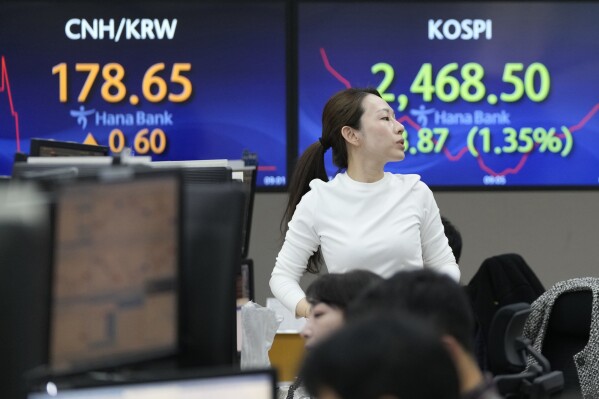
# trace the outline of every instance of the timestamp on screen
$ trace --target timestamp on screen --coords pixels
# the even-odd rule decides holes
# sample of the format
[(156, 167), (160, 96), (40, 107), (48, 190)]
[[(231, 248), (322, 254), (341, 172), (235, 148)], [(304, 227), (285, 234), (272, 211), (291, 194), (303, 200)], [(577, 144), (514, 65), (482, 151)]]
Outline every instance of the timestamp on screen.
[(269, 176), (264, 176), (263, 180), (263, 184), (266, 186), (282, 186), (286, 185), (286, 177), (281, 175), (271, 176), (273, 175)]

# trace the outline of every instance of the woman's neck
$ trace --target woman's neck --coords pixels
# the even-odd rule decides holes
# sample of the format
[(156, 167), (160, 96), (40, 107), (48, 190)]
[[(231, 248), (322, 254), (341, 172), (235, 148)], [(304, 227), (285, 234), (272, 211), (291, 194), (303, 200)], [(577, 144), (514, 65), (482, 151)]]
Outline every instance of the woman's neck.
[(371, 183), (376, 182), (380, 180), (384, 177), (384, 170), (382, 166), (372, 167), (366, 167), (363, 165), (357, 165), (351, 162), (347, 169), (347, 174), (352, 180), (365, 183)]
[(384, 176), (384, 172), (385, 162), (381, 162), (380, 160), (366, 157), (358, 151), (354, 151), (350, 148), (348, 148), (348, 161), (347, 174), (352, 180), (365, 183), (372, 183), (381, 180)]

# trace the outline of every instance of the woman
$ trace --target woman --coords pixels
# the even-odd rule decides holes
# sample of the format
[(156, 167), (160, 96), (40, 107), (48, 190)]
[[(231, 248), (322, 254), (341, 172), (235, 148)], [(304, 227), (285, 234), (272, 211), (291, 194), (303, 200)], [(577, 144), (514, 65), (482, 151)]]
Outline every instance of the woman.
[[(345, 323), (345, 311), (350, 303), (368, 288), (382, 282), (383, 278), (372, 272), (365, 270), (353, 270), (342, 274), (326, 274), (318, 278), (311, 283), (306, 290), (307, 300), (312, 308), (311, 318), (307, 319), (300, 335), (304, 338), (306, 350), (309, 350), (333, 333), (341, 328)], [(309, 397), (301, 385), (302, 378), (297, 378), (290, 387), (279, 387), (278, 398), (299, 399)]]
[[(459, 281), (460, 272), (445, 235), (437, 206), (431, 191), (416, 175), (392, 174), (383, 170), (387, 163), (404, 159), (403, 125), (396, 120), (393, 111), (376, 90), (350, 88), (333, 95), (324, 107), (322, 137), (308, 148), (298, 161), (290, 187), (289, 201), (284, 218), (288, 228), (283, 246), (277, 258), (269, 283), (273, 294), (298, 317), (308, 317), (311, 308), (298, 282), (305, 271), (317, 272), (323, 259), (329, 272), (340, 273), (370, 265), (372, 271), (386, 278), (399, 270), (427, 267), (446, 273)], [(333, 152), (333, 163), (344, 171), (328, 181), (324, 165), (324, 154), (331, 147)]]

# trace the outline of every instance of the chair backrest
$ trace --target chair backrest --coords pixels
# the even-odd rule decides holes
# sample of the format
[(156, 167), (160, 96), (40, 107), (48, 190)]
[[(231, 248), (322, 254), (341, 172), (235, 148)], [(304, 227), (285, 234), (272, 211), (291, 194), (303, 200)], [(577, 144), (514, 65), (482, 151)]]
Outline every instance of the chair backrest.
[(488, 359), (489, 371), (495, 375), (516, 373), (524, 370), (526, 364), (526, 360), (518, 349), (516, 338), (521, 337), (523, 333), (523, 328), (527, 318), (531, 311), (530, 304), (522, 302), (507, 305), (499, 309), (495, 314), (490, 327), (488, 341)]
[[(548, 360), (531, 346), (531, 341), (523, 337), (525, 323), (532, 311), (530, 304), (521, 302), (502, 306), (494, 315), (489, 332), (488, 353), (489, 369), (494, 375), (494, 381), (500, 394), (507, 398), (518, 398), (541, 399), (551, 398), (563, 391), (564, 385), (564, 377), (562, 371), (552, 371)], [(527, 358), (528, 354), (535, 359), (536, 364), (527, 368)]]
[(553, 369), (562, 371), (564, 375), (566, 392), (575, 391), (580, 392), (580, 385), (576, 367), (573, 356), (583, 350), (589, 341), (590, 333), (592, 306), (592, 290), (580, 290), (562, 293), (555, 301), (552, 308), (542, 349), (542, 353), (549, 361)]

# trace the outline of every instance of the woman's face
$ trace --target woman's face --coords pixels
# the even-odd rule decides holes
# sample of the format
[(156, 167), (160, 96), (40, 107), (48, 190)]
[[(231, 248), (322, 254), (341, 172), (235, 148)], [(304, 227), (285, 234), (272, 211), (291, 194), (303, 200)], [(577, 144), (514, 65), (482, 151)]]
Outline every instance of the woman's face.
[(386, 101), (375, 95), (369, 94), (363, 100), (362, 105), (364, 112), (360, 120), (361, 127), (358, 131), (360, 139), (360, 149), (367, 158), (382, 162), (383, 164), (393, 161), (400, 161), (405, 158), (404, 147), (404, 140), (402, 134), (405, 130), (403, 125), (396, 120), (393, 110)]
[(307, 320), (301, 334), (305, 341), (305, 346), (308, 348), (314, 345), (341, 327), (344, 322), (343, 311), (336, 307), (330, 306), (324, 303), (318, 303), (313, 306), (310, 317)]

